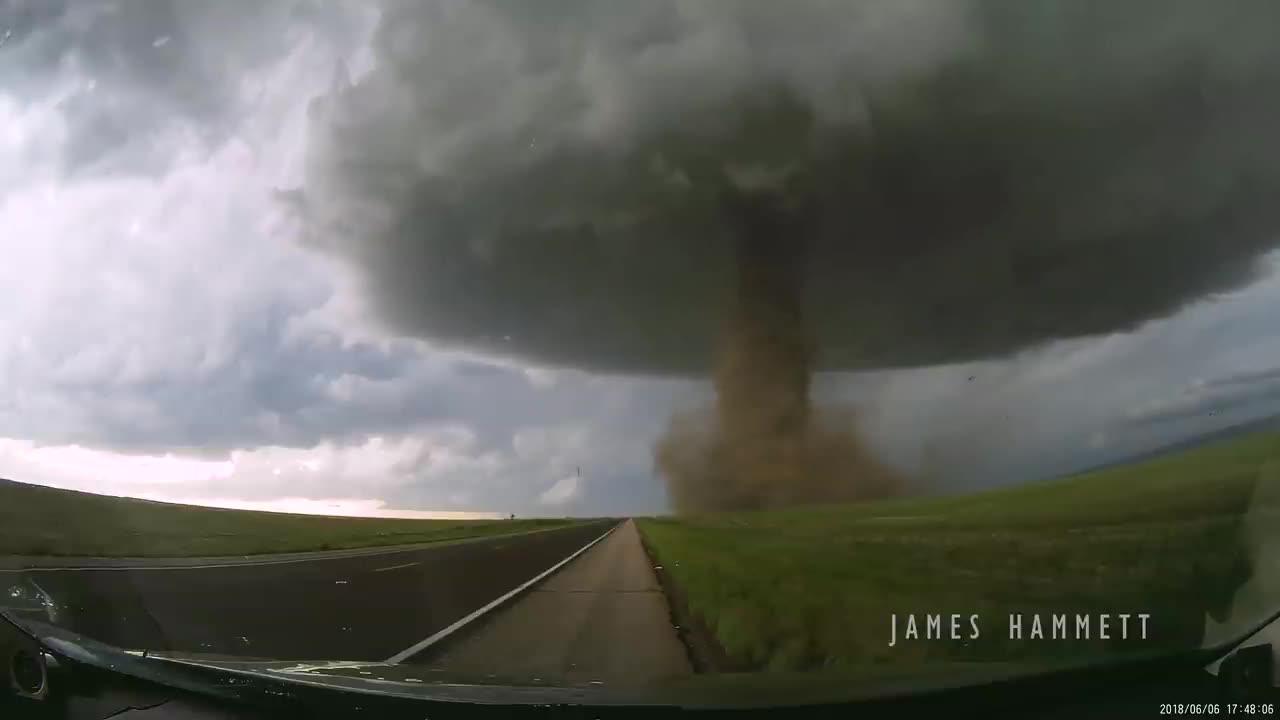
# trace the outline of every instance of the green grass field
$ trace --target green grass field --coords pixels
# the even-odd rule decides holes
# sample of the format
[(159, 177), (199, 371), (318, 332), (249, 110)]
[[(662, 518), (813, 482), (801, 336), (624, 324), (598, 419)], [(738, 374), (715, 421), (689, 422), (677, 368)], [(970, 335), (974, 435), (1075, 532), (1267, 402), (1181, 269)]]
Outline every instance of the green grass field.
[[(959, 661), (1064, 661), (1199, 646), (1207, 614), (1219, 617), (1250, 572), (1244, 517), (1259, 510), (1255, 498), (1270, 497), (1280, 479), (1273, 469), (1280, 456), (1280, 436), (1268, 432), (1138, 464), (974, 495), (784, 510), (643, 519), (638, 523), (646, 542), (692, 612), (726, 652), (735, 669), (781, 671), (854, 668)], [(1009, 613), (1151, 613), (1148, 641), (1010, 641), (1006, 625)], [(982, 636), (976, 641), (903, 641), (888, 647), (891, 613), (980, 613)]]
[(354, 548), (439, 541), (550, 528), (577, 522), (557, 519), (501, 520), (410, 520), (333, 517), (216, 509), (103, 496), (0, 480), (0, 555), (41, 555), (111, 557), (175, 557), (237, 555)]

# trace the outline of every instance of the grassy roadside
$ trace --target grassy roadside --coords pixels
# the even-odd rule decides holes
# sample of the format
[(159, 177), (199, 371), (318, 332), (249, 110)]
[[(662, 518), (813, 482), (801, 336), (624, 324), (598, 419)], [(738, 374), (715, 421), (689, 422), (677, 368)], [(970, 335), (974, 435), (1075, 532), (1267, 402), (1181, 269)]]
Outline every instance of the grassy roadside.
[[(1126, 467), (970, 496), (638, 520), (638, 525), (667, 578), (737, 666), (780, 671), (928, 663), (933, 661), (1068, 660), (1199, 645), (1207, 615), (1220, 615), (1250, 571), (1242, 522), (1262, 476), (1280, 456), (1280, 435), (1266, 433)], [(1009, 613), (1151, 613), (1149, 640), (1010, 641), (1006, 621)], [(889, 648), (890, 615), (962, 613), (979, 613), (982, 635), (975, 641), (901, 641)]]
[(372, 547), (448, 540), (552, 528), (582, 521), (562, 519), (494, 520), (414, 520), (332, 517), (215, 509), (89, 494), (0, 480), (0, 555), (115, 557), (187, 557), (260, 554)]

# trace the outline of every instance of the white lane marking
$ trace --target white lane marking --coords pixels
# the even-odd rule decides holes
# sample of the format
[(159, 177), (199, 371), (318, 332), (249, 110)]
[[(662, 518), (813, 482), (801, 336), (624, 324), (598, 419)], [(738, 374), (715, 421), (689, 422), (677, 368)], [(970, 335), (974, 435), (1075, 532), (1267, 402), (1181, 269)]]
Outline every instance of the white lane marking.
[(570, 555), (528, 581), (434, 634), (424, 639), (387, 659), (386, 664), (397, 664), (441, 641), (466, 625), (476, 620), (537, 583), (571, 561), (602, 540), (615, 530), (620, 524), (611, 527), (601, 535)]
[(416, 566), (420, 564), (419, 562), (412, 562), (403, 564), (380, 568), (375, 569), (371, 572), (381, 572), (405, 568)]
[(241, 562), (216, 563), (197, 565), (149, 565), (83, 566), (52, 566), (9, 568), (0, 568), (0, 574), (14, 573), (66, 571), (141, 571), (209, 569), (258, 566), (335, 560), (424, 551), (448, 545), (465, 544), (489, 541), (499, 538), (508, 539), (565, 529), (567, 527), (556, 527), (496, 535), (449, 539), (424, 543), (411, 547), (397, 547), (389, 549), (354, 549), (350, 551), (336, 551), (343, 554), (330, 554)]

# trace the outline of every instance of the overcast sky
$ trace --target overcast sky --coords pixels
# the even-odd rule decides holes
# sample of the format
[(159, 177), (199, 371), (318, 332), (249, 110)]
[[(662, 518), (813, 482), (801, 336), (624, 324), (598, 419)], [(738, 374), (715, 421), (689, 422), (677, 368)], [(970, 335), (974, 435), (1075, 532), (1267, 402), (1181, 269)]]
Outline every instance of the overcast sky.
[[(706, 382), (535, 365), (513, 353), (464, 349), (413, 335), (384, 317), (368, 282), (341, 254), (317, 252), (298, 221), (291, 191), (306, 186), (311, 100), (376, 74), (388, 55), (375, 47), (380, 7), (372, 2), (69, 2), (0, 0), (0, 289), (0, 477), (113, 494), (229, 506), (363, 514), (515, 512), (520, 515), (653, 513), (668, 507), (663, 483), (653, 474), (651, 448), (672, 412), (699, 406), (710, 397)], [(922, 492), (973, 489), (1048, 477), (1280, 410), (1280, 280), (1265, 271), (1258, 281), (1124, 333), (1055, 342), (1000, 359), (907, 370), (824, 374), (815, 388), (819, 402), (856, 405), (872, 447), (908, 473)]]

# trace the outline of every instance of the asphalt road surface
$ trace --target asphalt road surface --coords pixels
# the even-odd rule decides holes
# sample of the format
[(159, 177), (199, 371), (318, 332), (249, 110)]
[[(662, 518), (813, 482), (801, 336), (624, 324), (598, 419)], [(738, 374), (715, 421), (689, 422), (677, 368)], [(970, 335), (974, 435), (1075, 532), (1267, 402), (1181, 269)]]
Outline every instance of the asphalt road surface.
[(666, 599), (641, 544), (639, 533), (630, 519), (598, 543), (508, 605), (488, 615), (442, 642), (439, 647), (406, 660), (436, 670), (475, 676), (494, 676), (563, 684), (586, 683), (644, 685), (693, 672), (687, 654), (670, 621)]
[(0, 591), (23, 576), (30, 579), (68, 610), (59, 624), (121, 648), (221, 654), (287, 660), (386, 660), (541, 573), (605, 532), (610, 525), (598, 523), (503, 537), (479, 539), (386, 553), (262, 563), (173, 568), (43, 570), (20, 573), (0, 571)]

